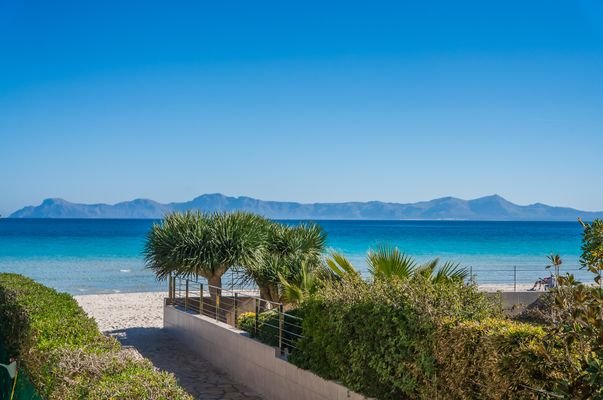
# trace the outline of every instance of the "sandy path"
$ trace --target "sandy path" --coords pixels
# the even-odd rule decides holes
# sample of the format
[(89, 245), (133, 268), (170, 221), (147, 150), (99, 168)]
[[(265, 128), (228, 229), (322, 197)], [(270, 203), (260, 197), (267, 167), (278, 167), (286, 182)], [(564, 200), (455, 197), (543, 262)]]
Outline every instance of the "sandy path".
[(217, 370), (206, 361), (181, 347), (181, 343), (167, 335), (162, 328), (163, 324), (163, 299), (167, 294), (163, 292), (154, 292), (150, 293), (129, 293), (74, 296), (85, 311), (96, 320), (102, 331), (119, 339), (124, 348), (134, 351), (152, 361), (157, 368), (173, 373), (185, 389), (197, 399), (212, 400), (224, 399), (229, 400), (260, 400), (260, 398), (243, 386), (235, 383), (226, 375)]

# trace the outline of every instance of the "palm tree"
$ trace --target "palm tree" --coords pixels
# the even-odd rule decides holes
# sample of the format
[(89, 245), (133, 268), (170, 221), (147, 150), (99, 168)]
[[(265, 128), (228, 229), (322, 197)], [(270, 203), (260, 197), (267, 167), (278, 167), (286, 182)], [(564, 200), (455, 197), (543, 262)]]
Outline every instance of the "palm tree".
[(412, 277), (418, 268), (417, 263), (409, 256), (403, 253), (396, 247), (381, 246), (376, 249), (369, 250), (367, 257), (368, 270), (374, 279), (390, 279), (394, 277), (402, 279), (407, 279)]
[(249, 278), (256, 282), (260, 290), (260, 297), (273, 302), (281, 302), (283, 298), (283, 281), (294, 283), (302, 281), (304, 274), (308, 274), (319, 268), (326, 241), (326, 235), (320, 226), (313, 224), (303, 224), (295, 226), (289, 226), (273, 222), (267, 230), (267, 240), (263, 262), (246, 268), (246, 272)]
[(405, 280), (420, 277), (424, 277), (435, 283), (450, 282), (463, 282), (469, 275), (467, 268), (462, 268), (459, 263), (447, 262), (440, 266), (439, 259), (437, 258), (420, 265), (411, 257), (400, 251), (397, 247), (382, 246), (374, 250), (370, 250), (367, 256), (367, 262), (369, 270), (374, 279), (390, 279), (394, 277)]
[(362, 279), (360, 274), (343, 254), (332, 250), (325, 259), (323, 263), (309, 267), (307, 262), (302, 262), (300, 272), (288, 278), (279, 273), (280, 284), (282, 288), (282, 300), (287, 303), (292, 304), (297, 304), (316, 292), (328, 282), (347, 280), (350, 281), (356, 281)]
[(560, 269), (561, 264), (562, 266), (562, 260), (559, 254), (551, 254), (547, 256), (548, 261), (549, 260), (550, 264), (546, 266), (546, 269), (554, 268), (554, 272), (555, 282), (557, 282), (559, 277)]
[(152, 269), (160, 280), (165, 279), (173, 274), (186, 278), (205, 277), (210, 285), (210, 293), (213, 298), (222, 285), (221, 278), (228, 269), (234, 266), (254, 266), (262, 262), (266, 240), (266, 227), (268, 223), (265, 219), (256, 215), (242, 212), (205, 214), (198, 212), (186, 212), (167, 215), (160, 224), (155, 224), (147, 236), (144, 253), (147, 268)]
[[(374, 250), (370, 250), (367, 256), (369, 271), (374, 280), (400, 279), (407, 280), (421, 278), (427, 279), (434, 283), (450, 283), (454, 282), (461, 283), (469, 276), (467, 268), (462, 268), (458, 263), (446, 262), (442, 266), (437, 258), (424, 264), (419, 264), (409, 256), (401, 252), (398, 248), (383, 246)], [(306, 264), (302, 264), (301, 275), (288, 279), (279, 274), (280, 282), (283, 289), (282, 299), (289, 303), (299, 303), (309, 296), (315, 293), (329, 281), (346, 281), (364, 282), (360, 273), (344, 255), (332, 250), (321, 267), (309, 268)]]
[[(367, 255), (367, 263), (369, 272), (374, 279), (387, 279), (396, 278), (405, 280), (421, 276), (427, 278), (435, 283), (450, 282), (462, 282), (469, 276), (467, 268), (461, 267), (458, 263), (446, 262), (441, 265), (439, 259), (437, 258), (423, 264), (419, 264), (411, 257), (400, 251), (397, 247), (385, 246), (381, 246), (376, 249), (371, 249)], [(360, 278), (360, 273), (343, 254), (335, 252), (331, 252), (330, 257), (326, 258), (325, 265), (333, 276), (340, 279), (353, 279)]]
[(314, 270), (310, 270), (307, 263), (303, 262), (301, 266), (300, 272), (295, 281), (288, 280), (283, 276), (279, 274), (280, 283), (282, 287), (282, 300), (287, 303), (292, 304), (297, 304), (309, 296), (317, 292), (320, 285), (320, 275)]

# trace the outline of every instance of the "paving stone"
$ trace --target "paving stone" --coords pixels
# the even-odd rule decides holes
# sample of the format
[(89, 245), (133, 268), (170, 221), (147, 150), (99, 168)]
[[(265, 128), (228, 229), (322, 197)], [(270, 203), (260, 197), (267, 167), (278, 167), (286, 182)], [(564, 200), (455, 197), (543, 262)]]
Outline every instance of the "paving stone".
[(236, 383), (227, 375), (216, 369), (206, 360), (179, 346), (178, 342), (165, 333), (161, 328), (151, 328), (130, 328), (112, 331), (106, 333), (117, 338), (128, 351), (135, 351), (152, 362), (155, 367), (174, 374), (183, 388), (197, 399), (210, 400), (261, 400), (262, 398), (244, 386)]

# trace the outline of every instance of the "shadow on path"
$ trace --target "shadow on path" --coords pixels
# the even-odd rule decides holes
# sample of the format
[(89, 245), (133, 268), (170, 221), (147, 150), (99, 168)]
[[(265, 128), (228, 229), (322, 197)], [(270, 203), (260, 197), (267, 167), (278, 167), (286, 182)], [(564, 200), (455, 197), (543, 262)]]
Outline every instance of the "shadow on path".
[(174, 374), (183, 388), (197, 399), (210, 400), (224, 399), (229, 400), (261, 400), (261, 398), (242, 385), (234, 383), (229, 376), (219, 371), (204, 359), (180, 346), (180, 342), (170, 336), (162, 328), (128, 328), (105, 332), (119, 340), (124, 348), (130, 351), (136, 351), (142, 356), (150, 360), (155, 367)]

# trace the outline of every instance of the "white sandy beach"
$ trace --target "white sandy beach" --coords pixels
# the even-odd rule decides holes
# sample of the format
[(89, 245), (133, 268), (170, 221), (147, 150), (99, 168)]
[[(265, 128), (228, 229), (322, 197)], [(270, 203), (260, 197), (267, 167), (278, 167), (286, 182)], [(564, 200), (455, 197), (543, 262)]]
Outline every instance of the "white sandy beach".
[(104, 332), (112, 331), (120, 329), (138, 328), (161, 328), (163, 323), (163, 309), (162, 311), (163, 299), (167, 296), (167, 292), (144, 292), (140, 293), (131, 293), (84, 295), (74, 296), (82, 308), (97, 321), (100, 330)]
[(512, 283), (510, 284), (479, 284), (479, 290), (486, 292), (495, 292), (499, 291), (504, 292), (511, 292), (518, 291), (516, 292), (529, 291), (533, 286), (533, 282), (532, 284), (520, 283), (517, 284), (515, 288)]

